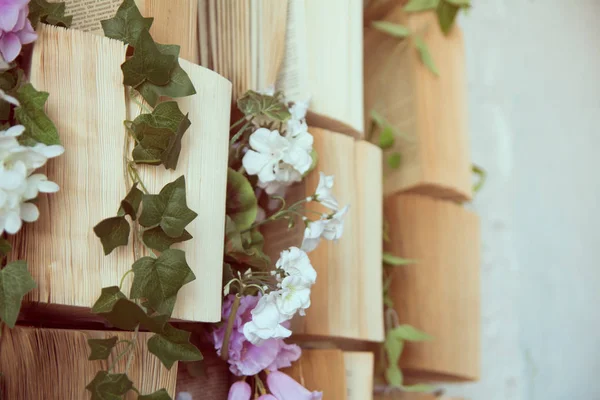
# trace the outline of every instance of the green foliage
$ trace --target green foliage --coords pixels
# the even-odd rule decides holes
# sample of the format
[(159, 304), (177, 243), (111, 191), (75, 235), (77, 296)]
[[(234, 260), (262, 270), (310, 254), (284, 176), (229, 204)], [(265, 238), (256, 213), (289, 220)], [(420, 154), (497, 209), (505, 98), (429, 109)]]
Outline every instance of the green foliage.
[(453, 25), (456, 18), (458, 12), (460, 8), (446, 0), (441, 0), (436, 10), (438, 19), (439, 25), (443, 33), (447, 35), (450, 31)]
[(118, 339), (115, 335), (113, 337), (106, 339), (88, 339), (88, 343), (91, 352), (88, 360), (107, 360), (112, 350), (117, 343)]
[(409, 29), (403, 25), (395, 23), (384, 21), (375, 21), (371, 24), (373, 28), (394, 37), (400, 38), (404, 38), (409, 37), (411, 33)]
[(250, 228), (256, 219), (258, 208), (257, 200), (252, 186), (245, 176), (229, 167), (227, 176), (226, 209), (226, 214), (233, 220), (240, 231)]
[(44, 0), (31, 0), (29, 4), (29, 19), (33, 27), (35, 28), (39, 22), (64, 27), (70, 27), (72, 22), (72, 16), (65, 16), (65, 2), (53, 2), (51, 3)]
[(228, 216), (226, 216), (225, 237), (225, 257), (228, 262), (249, 266), (262, 270), (267, 270), (271, 264), (271, 260), (263, 251), (263, 245), (264, 239), (258, 230), (249, 231), (242, 234), (238, 229), (234, 221)]
[(392, 127), (390, 126), (386, 126), (381, 132), (379, 136), (379, 147), (384, 150), (391, 148), (394, 145), (395, 141), (394, 131)]
[[(24, 78), (24, 73), (22, 69), (18, 68), (12, 68), (9, 66), (7, 70), (2, 70), (0, 67), (0, 89), (4, 91), (5, 93), (14, 97), (18, 88), (22, 85)], [(10, 117), (10, 112), (13, 106), (5, 100), (0, 99), (0, 121), (8, 121)]]
[(416, 47), (419, 53), (421, 60), (430, 71), (437, 76), (439, 76), (439, 71), (430, 53), (427, 45), (420, 36), (415, 35), (414, 38)]
[(123, 72), (124, 78), (123, 83), (128, 86), (136, 87), (147, 81), (160, 86), (167, 84), (170, 80), (170, 76), (175, 66), (176, 58), (172, 55), (161, 53), (158, 48), (147, 29), (143, 29), (140, 33), (138, 40), (134, 43), (135, 49), (133, 56), (124, 62), (121, 67)]
[(404, 341), (416, 341), (431, 340), (430, 336), (409, 325), (401, 325), (387, 331), (384, 346), (388, 363), (385, 373), (386, 380), (388, 384), (394, 387), (401, 388), (406, 391), (426, 391), (431, 389), (431, 386), (425, 385), (403, 386), (403, 375), (398, 365), (404, 346)]
[(264, 117), (272, 121), (285, 122), (291, 117), (287, 105), (283, 103), (278, 95), (272, 96), (258, 93), (254, 91), (248, 91), (245, 95), (238, 100), (237, 104), (239, 109), (243, 112), (246, 117)]
[(180, 178), (164, 186), (158, 195), (144, 195), (142, 202), (143, 206), (141, 215), (138, 222), (143, 226), (148, 228), (158, 226), (170, 237), (174, 238), (182, 236), (186, 226), (197, 217), (196, 213), (187, 207), (185, 183), (185, 179), (182, 175)]
[(473, 191), (474, 193), (478, 193), (483, 187), (486, 181), (487, 177), (487, 173), (484, 169), (477, 165), (473, 164), (472, 167), (472, 172), (478, 177), (478, 181), (473, 185)]
[(402, 258), (389, 253), (383, 253), (382, 260), (383, 258), (383, 263), (388, 265), (395, 266), (401, 266), (414, 264), (418, 261), (415, 260)]
[(399, 168), (400, 167), (402, 158), (401, 153), (397, 152), (394, 152), (387, 157), (387, 163), (390, 168), (395, 169)]
[(14, 327), (19, 314), (23, 297), (31, 290), (36, 287), (36, 285), (27, 268), (27, 263), (24, 261), (16, 261), (8, 264), (4, 268), (0, 270), (0, 320), (7, 324), (10, 328)]
[(198, 361), (203, 359), (201, 352), (193, 345), (189, 341), (190, 333), (183, 330), (177, 329), (169, 325), (166, 325), (163, 333), (155, 335), (148, 340), (148, 348), (151, 353), (158, 357), (165, 367), (170, 369), (175, 361)]
[(139, 209), (143, 196), (143, 192), (137, 188), (137, 183), (135, 183), (126, 196), (121, 202), (121, 205), (117, 213), (118, 217), (122, 217), (128, 214), (135, 222)]
[(1, 237), (0, 238), (0, 257), (3, 257), (7, 255), (12, 249), (12, 247), (9, 242), (5, 239)]
[(189, 240), (193, 238), (191, 234), (185, 229), (181, 236), (177, 237), (171, 237), (166, 234), (159, 226), (154, 228), (148, 229), (143, 232), (142, 239), (145, 245), (152, 249), (159, 251), (164, 251), (170, 248), (173, 244), (183, 242)]
[(53, 122), (49, 119), (44, 110), (44, 107), (49, 95), (47, 92), (37, 91), (29, 82), (18, 89), (16, 96), (20, 103), (20, 107), (15, 108), (15, 116), (19, 123), (25, 127), (25, 132), (18, 138), (26, 145), (34, 145), (38, 142), (48, 145), (53, 145), (60, 144), (58, 132)]
[(122, 299), (126, 299), (126, 296), (121, 292), (119, 287), (113, 286), (109, 287), (102, 288), (101, 294), (100, 296), (93, 306), (91, 311), (97, 314), (110, 312), (114, 307), (118, 300)]
[(388, 334), (399, 340), (412, 341), (410, 342), (427, 341), (432, 340), (431, 336), (417, 329), (410, 325), (401, 325), (394, 328), (389, 331)]
[(429, 10), (434, 9), (437, 7), (440, 0), (411, 0), (405, 5), (404, 10), (408, 12), (417, 12)]
[(151, 317), (147, 315), (145, 311), (137, 304), (125, 298), (120, 298), (113, 303), (109, 310), (98, 314), (104, 318), (116, 328), (131, 331), (135, 330), (139, 326), (151, 331), (159, 333), (163, 331), (165, 325), (169, 319), (169, 315), (159, 315)]
[(87, 384), (86, 389), (91, 392), (91, 400), (121, 400), (125, 394), (133, 388), (133, 382), (128, 378), (126, 374), (110, 374), (106, 371), (99, 371), (91, 383)]
[(172, 400), (168, 393), (165, 389), (162, 389), (158, 391), (151, 394), (146, 395), (142, 395), (138, 397), (138, 400)]
[(127, 245), (131, 228), (124, 216), (118, 216), (105, 219), (99, 223), (93, 228), (94, 232), (101, 242), (104, 250), (104, 254), (107, 255), (111, 253), (116, 247)]
[(178, 291), (186, 284), (194, 280), (195, 276), (186, 261), (184, 251), (175, 249), (166, 249), (157, 259), (150, 257), (144, 257), (138, 260), (133, 264), (134, 278), (131, 289), (130, 298), (135, 299), (146, 299), (150, 307), (160, 314), (165, 314), (170, 315), (173, 309)]
[(131, 45), (136, 44), (143, 30), (149, 30), (153, 22), (153, 18), (144, 18), (133, 0), (124, 0), (114, 17), (110, 19), (101, 21), (105, 36), (122, 41)]

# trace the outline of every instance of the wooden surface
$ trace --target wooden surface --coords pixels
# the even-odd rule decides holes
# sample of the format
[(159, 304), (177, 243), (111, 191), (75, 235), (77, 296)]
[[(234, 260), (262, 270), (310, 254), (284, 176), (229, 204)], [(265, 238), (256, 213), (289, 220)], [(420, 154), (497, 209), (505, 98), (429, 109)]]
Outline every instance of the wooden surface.
[(369, 115), (373, 109), (383, 115), (399, 132), (393, 151), (399, 151), (403, 157), (400, 169), (391, 169), (384, 163), (384, 190), (387, 195), (402, 191), (408, 191), (436, 197), (466, 201), (472, 198), (472, 181), (466, 106), (465, 58), (463, 36), (456, 25), (448, 36), (442, 35), (434, 12), (404, 14), (401, 8), (396, 8), (384, 20), (404, 24), (422, 37), (440, 71), (440, 76), (436, 77), (423, 64), (411, 39), (402, 41), (370, 28), (365, 29), (364, 81), (365, 85), (365, 115)]
[[(363, 88), (361, 83), (363, 74), (362, 60), (363, 56), (362, 39), (362, 0), (305, 0), (306, 8), (306, 27), (307, 37), (309, 90), (311, 97), (311, 111), (334, 121), (339, 121), (350, 126), (358, 132), (363, 132)], [(335, 130), (335, 126), (328, 125), (319, 127)]]
[(408, 323), (433, 336), (431, 341), (406, 344), (400, 363), (406, 377), (424, 381), (465, 381), (476, 380), (480, 373), (480, 244), (479, 218), (475, 214), (454, 203), (413, 194), (402, 194), (389, 197), (385, 204), (385, 214), (389, 222), (391, 242), (386, 244), (386, 250), (396, 255), (417, 260), (415, 265), (394, 268), (390, 291), (401, 323)]
[(192, 394), (192, 399), (211, 400), (222, 400), (226, 399), (231, 385), (230, 379), (234, 377), (229, 373), (229, 364), (221, 359), (217, 354), (213, 346), (209, 344), (198, 345), (204, 357), (202, 361), (192, 363), (180, 362), (177, 377), (176, 393), (185, 392)]
[(373, 383), (374, 361), (374, 357), (373, 353), (367, 352), (344, 352), (343, 354), (346, 371), (347, 393), (347, 400), (373, 400)]
[[(47, 400), (51, 399), (70, 400), (89, 399), (90, 393), (85, 388), (99, 370), (105, 370), (112, 364), (113, 356), (107, 361), (88, 361), (89, 349), (87, 342), (88, 338), (104, 339), (116, 336), (120, 339), (132, 340), (133, 333), (127, 332), (92, 331), (45, 329), (23, 327), (17, 326), (13, 331), (4, 327), (1, 340), (0, 367), (3, 375), (1, 379), (1, 391), (3, 399), (18, 400)], [(177, 372), (177, 363), (168, 371), (155, 356), (148, 352), (146, 342), (152, 334), (139, 333), (137, 345), (128, 375), (142, 394), (148, 394), (164, 388), (174, 397)], [(124, 358), (116, 364), (114, 371), (120, 373), (124, 372), (128, 358)], [(138, 396), (131, 391), (125, 399), (134, 400)]]
[[(28, 226), (14, 238), (14, 258), (28, 260), (30, 270), (39, 287), (27, 297), (28, 301), (89, 308), (98, 297), (102, 287), (117, 285), (124, 273), (130, 269), (134, 259), (131, 246), (118, 248), (105, 257), (100, 242), (91, 229), (104, 218), (115, 216), (120, 202), (128, 190), (124, 175), (123, 158), (130, 155), (124, 149), (126, 134), (123, 124), (128, 115), (120, 66), (125, 58), (125, 47), (121, 42), (78, 31), (42, 26), (33, 53), (31, 80), (36, 89), (51, 92), (47, 105), (48, 115), (56, 124), (66, 151), (64, 155), (53, 160), (46, 169), (48, 177), (59, 184), (61, 191), (50, 196), (41, 195), (38, 202), (41, 215), (35, 225)], [(153, 191), (181, 175), (186, 174), (188, 205), (200, 215), (187, 227), (195, 238), (182, 246), (188, 251), (186, 260), (198, 278), (181, 291), (174, 317), (187, 320), (212, 322), (220, 320), (223, 231), (229, 116), (230, 83), (212, 72), (181, 60), (182, 67), (187, 70), (198, 91), (193, 97), (180, 100), (183, 112), (189, 111), (192, 126), (183, 138), (184, 146), (176, 172), (168, 172), (162, 167), (155, 167), (143, 177)], [(89, 67), (80, 68), (83, 62)], [(124, 291), (130, 282), (128, 277)]]
[(154, 40), (163, 44), (175, 44), (181, 46), (180, 57), (195, 63), (199, 63), (198, 28), (198, 0), (135, 0), (143, 16), (155, 18), (150, 32)]
[(302, 357), (289, 368), (282, 370), (311, 391), (319, 391), (323, 392), (323, 399), (347, 399), (347, 391), (346, 374), (344, 360), (344, 354), (341, 350), (333, 349), (327, 349), (325, 350), (303, 350)]

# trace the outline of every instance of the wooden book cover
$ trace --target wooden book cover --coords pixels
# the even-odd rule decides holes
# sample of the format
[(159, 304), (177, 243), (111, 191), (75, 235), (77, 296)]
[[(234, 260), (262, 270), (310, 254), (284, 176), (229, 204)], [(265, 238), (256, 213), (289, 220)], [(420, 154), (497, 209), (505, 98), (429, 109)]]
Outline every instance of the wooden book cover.
[(416, 34), (422, 37), (440, 71), (439, 76), (434, 75), (422, 62), (412, 39), (400, 40), (371, 28), (365, 28), (364, 82), (365, 86), (365, 116), (376, 110), (397, 130), (397, 136), (393, 150), (401, 153), (402, 161), (400, 168), (392, 169), (384, 162), (384, 190), (386, 195), (406, 191), (466, 202), (472, 198), (472, 179), (466, 107), (466, 85), (464, 41), (460, 30), (456, 25), (447, 37), (440, 29), (434, 12), (406, 14), (400, 6), (384, 17), (386, 21), (403, 24)]
[(400, 323), (410, 324), (431, 335), (434, 340), (423, 342), (406, 342), (400, 363), (405, 376), (421, 382), (469, 381), (478, 379), (480, 371), (480, 235), (478, 216), (454, 203), (414, 194), (400, 194), (386, 198), (385, 213), (390, 225), (390, 242), (385, 245), (387, 251), (406, 258), (417, 260), (416, 264), (393, 268), (390, 292), (400, 319)]
[[(113, 362), (114, 353), (108, 360), (88, 361), (90, 351), (86, 339), (107, 339), (116, 335), (121, 340), (131, 340), (134, 334), (130, 332), (87, 331), (31, 328), (18, 326), (12, 330), (4, 327), (1, 338), (0, 367), (2, 373), (1, 388), (2, 399), (19, 400), (78, 400), (90, 398), (90, 393), (84, 388), (92, 380), (98, 371), (107, 369)], [(157, 358), (148, 351), (146, 343), (151, 334), (147, 333), (138, 333), (137, 344), (131, 364), (127, 373), (137, 389), (143, 394), (149, 394), (164, 388), (174, 398), (177, 375), (177, 363), (168, 371)], [(116, 363), (114, 371), (118, 373), (125, 372), (127, 361), (126, 357)], [(126, 400), (138, 399), (134, 391), (127, 395)]]

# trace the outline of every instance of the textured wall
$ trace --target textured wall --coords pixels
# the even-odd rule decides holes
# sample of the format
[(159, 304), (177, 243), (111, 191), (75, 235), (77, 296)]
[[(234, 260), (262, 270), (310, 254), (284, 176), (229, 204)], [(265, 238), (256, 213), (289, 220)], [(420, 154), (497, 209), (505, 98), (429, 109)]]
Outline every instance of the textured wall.
[(478, 0), (468, 16), (461, 16), (466, 39), (468, 66), (470, 127), (474, 160), (489, 171), (489, 182), (471, 206), (482, 216), (483, 246), (482, 280), (483, 346), (482, 380), (476, 384), (448, 386), (448, 393), (462, 395), (474, 400), (527, 400), (600, 399), (600, 310), (600, 182), (598, 165), (600, 144), (600, 0)]

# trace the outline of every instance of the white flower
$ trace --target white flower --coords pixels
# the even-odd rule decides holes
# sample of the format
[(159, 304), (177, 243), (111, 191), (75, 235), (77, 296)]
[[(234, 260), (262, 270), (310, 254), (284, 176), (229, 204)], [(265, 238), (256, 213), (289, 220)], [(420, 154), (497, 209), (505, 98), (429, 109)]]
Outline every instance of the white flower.
[(312, 266), (309, 258), (306, 252), (296, 247), (292, 247), (280, 253), (280, 257), (276, 264), (277, 268), (281, 269), (290, 276), (299, 276), (311, 284), (315, 284), (317, 275), (315, 270)]
[(305, 229), (303, 241), (301, 247), (305, 252), (310, 252), (317, 248), (328, 220), (323, 219), (315, 221), (310, 221)]
[(5, 101), (18, 107), (20, 104), (17, 99), (7, 94), (1, 88), (0, 90), (0, 99)]
[(279, 164), (283, 157), (288, 146), (288, 142), (285, 138), (281, 136), (277, 130), (271, 131), (266, 128), (260, 128), (251, 134), (249, 142), (251, 149), (244, 156), (242, 162), (245, 169), (250, 175), (258, 175), (259, 180), (263, 182), (270, 182), (276, 179), (276, 174), (279, 169)]
[(306, 173), (310, 169), (313, 160), (311, 154), (313, 147), (313, 143), (314, 139), (307, 129), (306, 123), (301, 123), (292, 130), (288, 129), (285, 136), (289, 143), (288, 148), (283, 157), (283, 161), (293, 166), (295, 170), (302, 174)]
[(304, 315), (304, 310), (310, 307), (310, 296), (312, 283), (303, 278), (304, 277), (297, 275), (285, 277), (281, 284), (281, 290), (277, 292), (280, 295), (276, 297), (279, 311), (283, 314), (288, 315), (291, 319), (295, 313), (299, 311), (301, 315)]
[(315, 200), (319, 202), (325, 206), (337, 212), (339, 206), (337, 201), (333, 195), (332, 190), (334, 183), (334, 176), (327, 176), (322, 172), (320, 172), (320, 179), (316, 191), (315, 196)]
[(285, 163), (281, 163), (278, 170), (276, 174), (276, 179), (270, 182), (263, 182), (259, 181), (258, 184), (259, 187), (264, 189), (270, 196), (275, 194), (284, 197), (285, 193), (285, 189), (294, 183), (302, 180), (302, 176), (299, 172), (295, 170), (293, 166)]
[(330, 219), (326, 220), (327, 222), (322, 233), (322, 237), (328, 240), (335, 240), (340, 239), (343, 233), (344, 225), (344, 217), (348, 210), (350, 206), (345, 206), (344, 208), (336, 212)]
[(279, 324), (290, 319), (287, 315), (282, 314), (276, 304), (279, 292), (271, 292), (261, 298), (256, 306), (252, 311), (252, 320), (243, 325), (243, 331), (244, 335), (253, 345), (259, 345), (265, 340), (273, 338), (286, 338), (290, 336), (292, 332), (288, 329)]
[(289, 111), (291, 115), (291, 120), (301, 120), (305, 119), (309, 105), (309, 102), (305, 101), (296, 101), (290, 108), (289, 106)]

